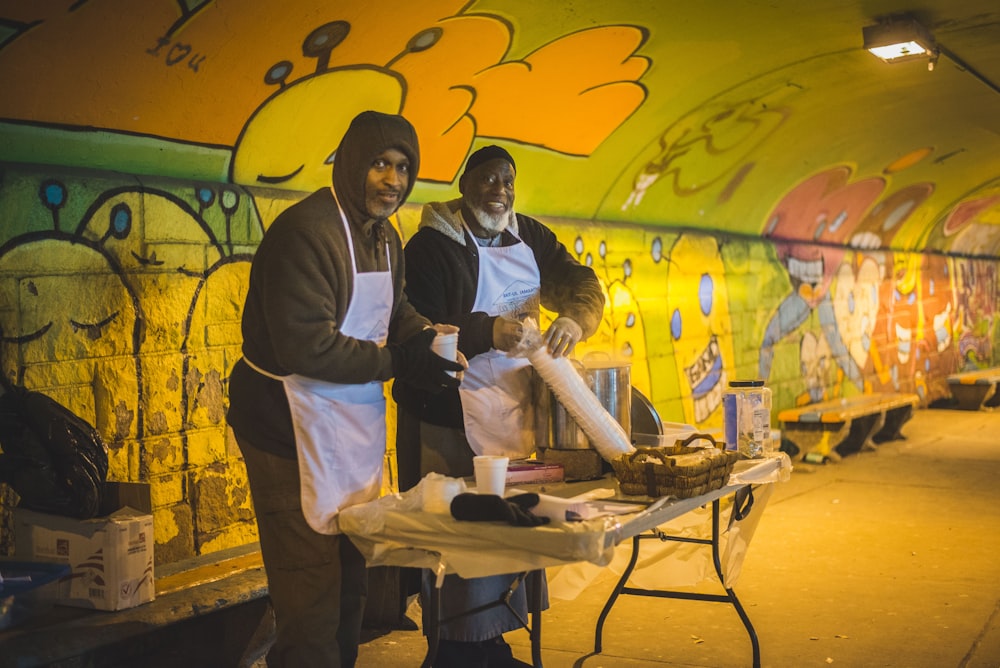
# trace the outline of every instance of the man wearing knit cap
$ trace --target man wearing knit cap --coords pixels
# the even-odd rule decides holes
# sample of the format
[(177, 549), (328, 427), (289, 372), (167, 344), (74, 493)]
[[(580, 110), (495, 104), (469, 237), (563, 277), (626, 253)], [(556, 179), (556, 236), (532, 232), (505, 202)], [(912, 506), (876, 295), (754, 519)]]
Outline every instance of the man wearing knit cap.
[(230, 379), (230, 406), (227, 417), (245, 460), (276, 626), (275, 641), (267, 656), (268, 665), (296, 668), (354, 666), (368, 586), (365, 560), (336, 524), (340, 509), (379, 497), (386, 444), (385, 405), (382, 384), (391, 378), (404, 379), (430, 395), (458, 385), (460, 379), (445, 372), (462, 372), (462, 365), (442, 359), (429, 349), (435, 334), (430, 322), (415, 311), (403, 292), (403, 256), (401, 240), (387, 219), (403, 204), (412, 189), (419, 164), (419, 148), (413, 127), (403, 117), (370, 111), (359, 114), (346, 131), (334, 159), (333, 182), (282, 212), (268, 229), (254, 256), (242, 321), (243, 357), (235, 366)]
[[(472, 153), (458, 182), (462, 197), (448, 202), (432, 202), (424, 206), (419, 229), (406, 246), (406, 293), (416, 310), (431, 320), (460, 327), (458, 346), (470, 365), (460, 386), (432, 395), (404, 381), (396, 381), (393, 392), (398, 404), (397, 445), (401, 490), (412, 486), (430, 471), (456, 477), (473, 475), (472, 457), (477, 454), (506, 455), (512, 460), (530, 457), (535, 448), (531, 403), (531, 369), (526, 359), (506, 355), (519, 343), (525, 318), (539, 319), (539, 305), (559, 315), (543, 335), (553, 356), (568, 355), (580, 340), (593, 334), (601, 321), (604, 302), (601, 286), (591, 268), (581, 265), (543, 223), (514, 211), (515, 160), (503, 147), (491, 145)], [(522, 627), (520, 620), (503, 604), (443, 624), (436, 668), (526, 665), (514, 659), (502, 633)], [(441, 619), (445, 619), (499, 600), (511, 586), (513, 575), (464, 580), (452, 574), (446, 577), (441, 593)], [(526, 619), (525, 587), (516, 587), (509, 604)], [(425, 593), (432, 582), (424, 578)]]

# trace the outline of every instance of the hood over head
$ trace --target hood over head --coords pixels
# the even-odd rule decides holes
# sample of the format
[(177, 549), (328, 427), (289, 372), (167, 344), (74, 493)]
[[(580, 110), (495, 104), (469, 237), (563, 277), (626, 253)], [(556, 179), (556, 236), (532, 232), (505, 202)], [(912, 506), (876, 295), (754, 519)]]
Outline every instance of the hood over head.
[(388, 149), (397, 149), (406, 155), (410, 163), (410, 177), (399, 206), (404, 203), (413, 189), (419, 168), (419, 146), (415, 129), (403, 116), (372, 111), (363, 111), (355, 117), (348, 128), (334, 156), (333, 183), (337, 198), (348, 220), (356, 224), (363, 224), (371, 218), (365, 206), (365, 186), (369, 168), (376, 156)]

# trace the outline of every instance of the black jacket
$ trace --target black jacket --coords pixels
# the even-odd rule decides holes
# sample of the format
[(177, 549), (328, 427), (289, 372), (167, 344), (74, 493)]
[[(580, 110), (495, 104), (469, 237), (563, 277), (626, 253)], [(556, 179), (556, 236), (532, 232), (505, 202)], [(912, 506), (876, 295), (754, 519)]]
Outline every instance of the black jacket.
[[(419, 230), (408, 242), (404, 250), (406, 262), (406, 296), (418, 312), (434, 323), (454, 324), (460, 328), (459, 348), (468, 360), (492, 348), (493, 317), (483, 312), (471, 312), (476, 296), (478, 277), (478, 246), (464, 229), (458, 216), (461, 199), (448, 202), (425, 204)], [(585, 339), (595, 333), (603, 315), (604, 299), (601, 287), (592, 269), (579, 263), (544, 223), (517, 213), (512, 228), (533, 253), (540, 272), (542, 307), (559, 315), (571, 318), (581, 326)], [(425, 422), (459, 429), (463, 423), (458, 390), (447, 390), (438, 395), (429, 395), (403, 383), (395, 382), (393, 397), (399, 404), (419, 413)], [(502, 245), (511, 245), (518, 242), (508, 229), (502, 233)]]

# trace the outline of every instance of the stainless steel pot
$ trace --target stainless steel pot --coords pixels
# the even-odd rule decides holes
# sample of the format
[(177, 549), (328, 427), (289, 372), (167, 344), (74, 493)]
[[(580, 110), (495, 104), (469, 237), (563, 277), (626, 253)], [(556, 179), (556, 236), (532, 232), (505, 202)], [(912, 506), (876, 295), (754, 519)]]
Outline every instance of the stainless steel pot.
[[(601, 404), (624, 429), (627, 437), (631, 438), (631, 411), (632, 391), (630, 378), (631, 364), (615, 362), (608, 356), (603, 357), (592, 353), (585, 356), (582, 361), (572, 360), (576, 369)], [(535, 406), (535, 428), (536, 444), (540, 447), (568, 450), (593, 449), (591, 442), (566, 409), (536, 373), (534, 394)]]

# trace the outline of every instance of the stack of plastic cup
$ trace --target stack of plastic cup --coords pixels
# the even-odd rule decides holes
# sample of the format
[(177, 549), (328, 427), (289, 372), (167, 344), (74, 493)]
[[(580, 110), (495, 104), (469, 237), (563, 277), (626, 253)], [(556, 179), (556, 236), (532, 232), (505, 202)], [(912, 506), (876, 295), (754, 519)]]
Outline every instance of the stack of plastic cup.
[(600, 402), (573, 367), (569, 359), (565, 357), (552, 358), (546, 346), (542, 345), (527, 352), (527, 357), (536, 370), (587, 436), (602, 458), (609, 462), (635, 450), (622, 427)]

